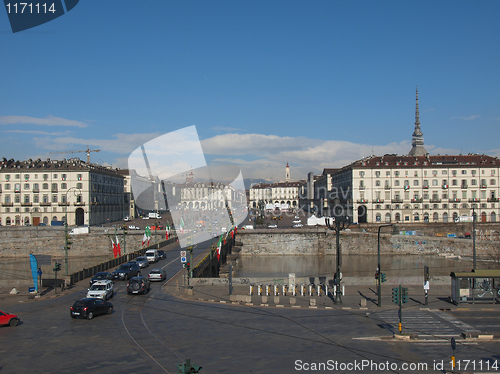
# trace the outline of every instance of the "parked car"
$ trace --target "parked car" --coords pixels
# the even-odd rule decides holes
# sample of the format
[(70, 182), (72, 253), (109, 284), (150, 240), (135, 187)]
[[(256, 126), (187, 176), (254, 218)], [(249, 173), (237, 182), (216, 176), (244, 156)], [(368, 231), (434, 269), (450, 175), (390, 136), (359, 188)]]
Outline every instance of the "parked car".
[(15, 326), (19, 325), (20, 319), (17, 315), (8, 313), (9, 312), (4, 312), (0, 311), (0, 325), (4, 325)]
[(128, 229), (135, 230), (140, 230), (140, 227), (134, 225), (130, 225), (129, 224)]
[(159, 260), (162, 260), (166, 258), (166, 254), (164, 250), (158, 250), (158, 254)]
[(301, 222), (300, 218), (299, 220), (294, 220), (293, 223), (296, 224), (301, 223)]
[(129, 216), (125, 216), (127, 217), (124, 217), (124, 221), (130, 221), (131, 220)]
[(109, 272), (99, 272), (95, 274), (94, 275), (90, 280), (90, 286), (97, 281), (108, 280), (113, 280), (113, 274)]
[(273, 229), (273, 228), (277, 228), (279, 227), (275, 224), (271, 225), (269, 225), (268, 228)]
[(127, 284), (127, 293), (130, 294), (140, 294), (138, 293), (144, 294), (150, 291), (150, 281), (143, 276), (138, 276), (130, 279), (129, 280)]
[(147, 278), (151, 281), (163, 281), (166, 279), (167, 273), (166, 275), (166, 270), (159, 268), (157, 269), (152, 269), (149, 274)]
[(303, 227), (303, 224), (299, 223), (292, 226), (295, 228)]
[(140, 268), (145, 268), (149, 266), (149, 262), (147, 257), (143, 256), (142, 256), (135, 258), (135, 261), (139, 264)]
[(100, 281), (96, 281), (88, 290), (87, 294), (87, 298), (98, 298), (102, 299), (107, 300), (113, 296), (114, 292), (114, 285), (113, 281), (109, 280), (102, 280)]
[(126, 263), (128, 264), (123, 264), (113, 272), (113, 275), (114, 279), (126, 280), (138, 275), (139, 275), (140, 271), (140, 266), (136, 263)]
[(91, 319), (95, 316), (106, 314), (112, 314), (113, 310), (113, 306), (111, 303), (101, 299), (91, 298), (85, 298), (76, 301), (70, 309), (70, 314), (72, 318), (84, 318)]

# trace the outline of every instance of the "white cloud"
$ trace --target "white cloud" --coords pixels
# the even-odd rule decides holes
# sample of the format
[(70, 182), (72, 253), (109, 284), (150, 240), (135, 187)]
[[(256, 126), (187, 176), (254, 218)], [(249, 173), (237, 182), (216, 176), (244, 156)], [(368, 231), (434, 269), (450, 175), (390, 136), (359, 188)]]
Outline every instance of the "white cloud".
[(482, 117), (479, 115), (471, 115), (466, 117), (464, 116), (456, 116), (450, 118), (452, 119), (458, 119), (467, 121), (476, 119)]
[(41, 135), (56, 136), (60, 136), (67, 135), (67, 132), (50, 132), (39, 130), (6, 130), (2, 132), (9, 133), (15, 133), (30, 134)]
[(0, 116), (0, 125), (12, 125), (29, 124), (47, 126), (60, 126), (77, 127), (84, 128), (89, 126), (88, 124), (80, 121), (66, 119), (59, 117), (55, 117), (51, 115), (45, 118), (41, 118), (26, 116)]

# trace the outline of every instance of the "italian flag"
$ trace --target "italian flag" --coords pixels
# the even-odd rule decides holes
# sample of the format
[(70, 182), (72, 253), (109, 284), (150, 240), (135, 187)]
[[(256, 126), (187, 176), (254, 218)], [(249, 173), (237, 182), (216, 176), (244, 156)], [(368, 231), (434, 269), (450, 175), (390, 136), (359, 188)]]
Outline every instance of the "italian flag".
[(115, 258), (117, 257), (117, 247), (115, 243), (113, 241), (111, 237), (110, 238), (112, 244), (113, 250), (114, 259)]
[(219, 240), (217, 244), (217, 260), (220, 261), (221, 250), (223, 237), (222, 234), (219, 238)]
[(144, 245), (147, 241), (147, 245), (149, 245), (150, 237), (151, 236), (150, 227), (148, 226), (146, 226), (142, 242), (143, 247)]
[[(118, 237), (115, 234), (116, 241), (117, 245), (116, 243), (116, 249), (119, 257), (120, 255), (121, 257), (121, 249)], [(115, 256), (116, 258), (116, 255)]]
[(181, 217), (180, 227), (181, 233), (182, 234), (184, 233), (184, 229), (185, 225), (183, 218)]
[(166, 226), (166, 240), (168, 240), (170, 233), (170, 227), (167, 221)]

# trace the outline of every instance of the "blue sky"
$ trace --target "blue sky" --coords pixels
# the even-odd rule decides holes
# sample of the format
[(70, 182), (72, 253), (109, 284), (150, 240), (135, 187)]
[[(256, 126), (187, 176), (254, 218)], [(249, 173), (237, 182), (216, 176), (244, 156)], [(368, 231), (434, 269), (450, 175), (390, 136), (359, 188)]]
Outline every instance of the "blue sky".
[(90, 154), (93, 162), (125, 167), (128, 155), (143, 143), (169, 132), (192, 125), (196, 125), (208, 161), (230, 161), (241, 166), (245, 178), (284, 179), (284, 165), (290, 164), (293, 179), (304, 179), (309, 171), (320, 173), (324, 167), (338, 167), (368, 155), (390, 153), (405, 154), (410, 150), (414, 122), (416, 85), (419, 90), (420, 120), (427, 150), (432, 154), (483, 153), (500, 157), (499, 44), (500, 40), (499, 1), (349, 1), (250, 1), (82, 0), (74, 9), (56, 20), (13, 35), (4, 9), (0, 9), (0, 82), (0, 157), (19, 159), (78, 157), (85, 159), (85, 154), (49, 154), (56, 151), (98, 149), (102, 152)]

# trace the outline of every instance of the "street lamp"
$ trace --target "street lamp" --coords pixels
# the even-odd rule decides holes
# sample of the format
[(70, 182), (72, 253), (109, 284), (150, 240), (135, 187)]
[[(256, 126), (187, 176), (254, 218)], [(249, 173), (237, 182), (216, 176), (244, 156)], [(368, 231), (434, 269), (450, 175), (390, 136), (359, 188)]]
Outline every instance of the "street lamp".
[(393, 224), (386, 224), (388, 225), (383, 225), (379, 226), (378, 231), (378, 238), (377, 242), (378, 244), (377, 249), (378, 257), (377, 278), (377, 288), (378, 302), (377, 306), (381, 308), (381, 286), (382, 280), (381, 269), (380, 248), (380, 236), (381, 228), (393, 226)]
[[(65, 196), (65, 249), (65, 274), (67, 277), (68, 273), (68, 251), (69, 247), (68, 232), (68, 224), (67, 207), (69, 203), (68, 200), (68, 193), (72, 190), (74, 190), (74, 195), (76, 196), (81, 195), (81, 189), (80, 189), (76, 187), (71, 187), (66, 191)], [(78, 194), (77, 195), (76, 190), (78, 190)]]
[(342, 304), (341, 274), (341, 260), (340, 237), (340, 231), (347, 229), (350, 225), (350, 217), (346, 214), (341, 214), (345, 210), (339, 205), (334, 206), (334, 217), (329, 218), (325, 218), (326, 225), (329, 229), (334, 231), (336, 235), (336, 243), (337, 257), (336, 255), (337, 265), (336, 272), (334, 276), (335, 292), (335, 297), (334, 304)]

